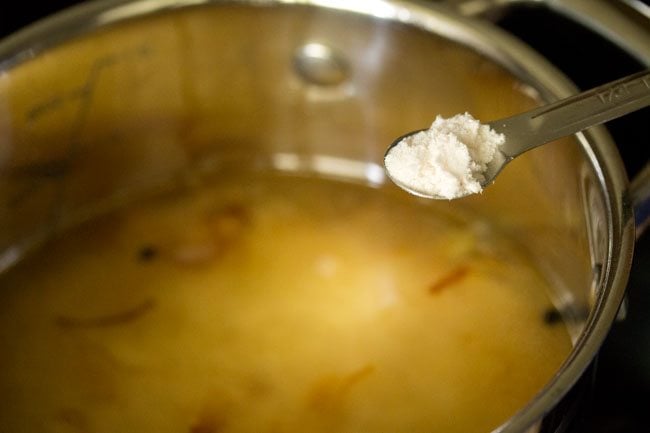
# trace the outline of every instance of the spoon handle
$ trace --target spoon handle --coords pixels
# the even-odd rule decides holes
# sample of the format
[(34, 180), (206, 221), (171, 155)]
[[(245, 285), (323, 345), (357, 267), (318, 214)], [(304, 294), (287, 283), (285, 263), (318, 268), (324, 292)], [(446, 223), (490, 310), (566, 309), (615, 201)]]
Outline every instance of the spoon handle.
[(506, 141), (502, 147), (502, 151), (507, 158), (513, 158), (526, 151), (538, 146), (556, 139), (574, 134), (586, 128), (606, 122), (650, 105), (650, 70), (645, 70), (550, 104), (515, 116), (490, 123), (491, 128), (506, 135)]

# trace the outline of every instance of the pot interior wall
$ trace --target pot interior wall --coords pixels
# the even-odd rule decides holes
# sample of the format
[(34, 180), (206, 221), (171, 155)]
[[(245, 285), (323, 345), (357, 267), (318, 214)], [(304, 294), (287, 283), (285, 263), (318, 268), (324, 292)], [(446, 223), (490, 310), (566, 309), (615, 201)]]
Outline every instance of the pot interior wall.
[[(108, 26), (93, 35), (73, 40), (3, 73), (0, 85), (0, 181), (0, 231), (1, 265), (7, 268), (25, 251), (55, 232), (99, 212), (177, 182), (189, 182), (193, 177), (222, 170), (276, 170), (342, 178), (393, 189), (383, 174), (382, 159), (386, 146), (403, 132), (426, 127), (437, 114), (447, 116), (466, 111), (485, 121), (516, 113), (538, 103), (535, 90), (481, 54), (425, 30), (389, 20), (305, 7), (250, 7), (223, 5), (177, 11)], [(602, 193), (590, 162), (576, 139), (565, 139), (530, 152), (510, 165), (496, 182), (480, 196), (458, 201), (430, 204), (452, 212), (456, 208), (476, 212), (477, 221), (487, 220), (520, 239), (554, 281), (556, 302), (573, 319), (572, 336), (577, 336), (592, 298), (593, 269), (603, 260), (606, 222)]]

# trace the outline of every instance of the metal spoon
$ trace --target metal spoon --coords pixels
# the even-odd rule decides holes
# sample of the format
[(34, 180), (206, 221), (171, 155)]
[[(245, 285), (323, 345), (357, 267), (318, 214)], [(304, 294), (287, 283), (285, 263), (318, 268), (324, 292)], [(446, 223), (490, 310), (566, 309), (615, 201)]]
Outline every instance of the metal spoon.
[[(578, 94), (521, 114), (487, 123), (495, 132), (504, 134), (505, 142), (499, 149), (496, 156), (487, 166), (487, 170), (483, 173), (484, 177), (479, 183), (483, 187), (490, 185), (505, 166), (516, 157), (529, 150), (562, 137), (568, 136), (588, 128), (622, 116), (650, 105), (650, 69), (637, 73)], [(416, 190), (391, 176), (390, 170), (387, 174), (395, 184), (414, 195), (435, 199), (449, 199), (423, 191)], [(390, 145), (386, 153), (387, 156), (395, 146), (406, 138), (425, 130), (417, 130), (401, 136)], [(468, 194), (462, 193), (454, 198), (459, 198)]]

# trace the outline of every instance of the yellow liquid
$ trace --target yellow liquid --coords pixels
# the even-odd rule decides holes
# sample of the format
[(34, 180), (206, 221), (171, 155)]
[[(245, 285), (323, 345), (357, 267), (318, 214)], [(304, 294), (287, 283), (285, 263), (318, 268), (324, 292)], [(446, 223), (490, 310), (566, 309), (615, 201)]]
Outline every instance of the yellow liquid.
[(264, 175), (244, 181), (234, 178), (141, 202), (84, 224), (54, 240), (0, 278), (0, 395), (0, 432), (105, 433), (121, 432), (258, 433), (486, 432), (498, 426), (534, 396), (560, 366), (572, 346), (564, 325), (544, 323), (544, 314), (551, 309), (547, 284), (517, 245), (472, 218), (450, 215), (451, 205), (416, 200), (404, 193), (325, 180)]

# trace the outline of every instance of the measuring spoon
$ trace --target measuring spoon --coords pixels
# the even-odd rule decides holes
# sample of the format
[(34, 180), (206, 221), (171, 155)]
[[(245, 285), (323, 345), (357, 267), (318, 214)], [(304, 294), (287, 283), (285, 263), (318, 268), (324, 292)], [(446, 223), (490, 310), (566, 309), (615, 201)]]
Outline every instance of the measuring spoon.
[[(510, 117), (493, 121), (486, 124), (496, 132), (505, 135), (505, 142), (499, 147), (494, 158), (487, 165), (487, 169), (481, 173), (483, 177), (478, 179), (482, 188), (493, 183), (496, 177), (507, 164), (518, 156), (538, 146), (622, 116), (650, 105), (650, 70), (645, 70), (541, 107)], [(419, 190), (403, 181), (387, 170), (388, 176), (395, 184), (411, 194), (433, 199), (450, 199), (428, 191)], [(386, 152), (386, 157), (402, 140), (426, 130), (417, 130), (401, 136), (390, 145)], [(459, 198), (472, 193), (461, 191), (454, 198)]]

